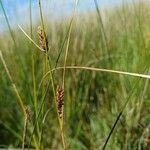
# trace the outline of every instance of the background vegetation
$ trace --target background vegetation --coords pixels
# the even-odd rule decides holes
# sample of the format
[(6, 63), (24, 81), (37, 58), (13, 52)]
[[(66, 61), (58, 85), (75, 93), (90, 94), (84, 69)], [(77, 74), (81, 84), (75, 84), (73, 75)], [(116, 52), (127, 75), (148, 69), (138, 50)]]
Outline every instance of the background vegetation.
[[(107, 144), (106, 149), (137, 149), (149, 149), (150, 143), (150, 106), (149, 79), (146, 79), (119, 74), (115, 74), (103, 72), (91, 71), (80, 69), (66, 69), (64, 83), (63, 80), (63, 69), (53, 71), (54, 88), (58, 85), (64, 86), (64, 137), (67, 149), (84, 149), (102, 149), (110, 132), (115, 124), (115, 127)], [(49, 45), (49, 50), (47, 54), (51, 61), (51, 68), (55, 68), (59, 53), (60, 55), (57, 65), (63, 67), (65, 62), (64, 56), (68, 50), (66, 66), (81, 66), (101, 68), (146, 74), (149, 74), (150, 54), (150, 17), (149, 4), (143, 1), (138, 3), (133, 2), (129, 4), (124, 3), (120, 6), (102, 11), (99, 9), (95, 0), (96, 11), (87, 15), (76, 15), (76, 13), (72, 16), (64, 19), (64, 21), (52, 21), (44, 19), (44, 23)], [(41, 81), (46, 72), (50, 70), (46, 58), (46, 53), (39, 50), (24, 34), (17, 26), (13, 31), (9, 30), (0, 34), (0, 47), (14, 83), (16, 86), (24, 104), (30, 108), (31, 114), (31, 118), (28, 124), (25, 143), (25, 147), (28, 147), (31, 141), (30, 147), (40, 149), (50, 148), (51, 149), (63, 149), (61, 134), (54, 102), (54, 94), (53, 87), (49, 83), (50, 79), (49, 75), (45, 78), (40, 86)], [(21, 147), (23, 140), (22, 138), (24, 125), (24, 116), (17, 104), (17, 97), (7, 74), (1, 61), (0, 64), (0, 147)], [(42, 27), (41, 20), (37, 25), (24, 28), (24, 31), (37, 43), (39, 43), (37, 29), (40, 24)], [(40, 110), (38, 121), (36, 122), (37, 115)], [(117, 118), (117, 124), (114, 123)]]

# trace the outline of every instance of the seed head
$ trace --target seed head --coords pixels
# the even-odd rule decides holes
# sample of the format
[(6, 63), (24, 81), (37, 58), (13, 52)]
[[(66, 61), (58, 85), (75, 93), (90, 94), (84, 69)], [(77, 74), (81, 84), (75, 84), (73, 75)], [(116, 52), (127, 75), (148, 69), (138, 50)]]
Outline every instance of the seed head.
[(48, 51), (48, 42), (46, 34), (42, 28), (43, 27), (39, 26), (37, 31), (39, 39), (39, 44), (42, 49), (46, 51), (47, 49)]
[(31, 121), (32, 114), (31, 110), (29, 106), (25, 106), (25, 112), (26, 116), (25, 114), (25, 118), (27, 121)]
[(57, 103), (57, 107), (60, 119), (61, 117), (61, 120), (63, 116), (63, 112), (64, 100), (64, 91), (61, 86), (57, 86), (56, 93)]

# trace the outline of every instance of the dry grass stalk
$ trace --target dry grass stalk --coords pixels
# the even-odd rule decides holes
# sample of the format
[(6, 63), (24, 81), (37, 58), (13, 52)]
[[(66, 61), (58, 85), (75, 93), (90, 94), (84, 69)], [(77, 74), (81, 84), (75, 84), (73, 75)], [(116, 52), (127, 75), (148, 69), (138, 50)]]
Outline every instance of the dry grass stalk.
[(150, 131), (148, 127), (146, 127), (143, 132), (143, 140), (144, 146), (145, 148), (150, 146)]
[(48, 51), (48, 40), (46, 34), (42, 28), (43, 27), (39, 26), (37, 31), (39, 39), (39, 44), (42, 49), (46, 51)]
[(63, 117), (63, 113), (64, 99), (64, 91), (61, 86), (57, 86), (56, 92), (57, 102), (57, 107), (60, 119), (64, 118)]
[(22, 150), (26, 149), (25, 148), (26, 135), (27, 133), (28, 124), (31, 119), (31, 110), (29, 106), (25, 106), (25, 112), (24, 125), (23, 138), (22, 146)]

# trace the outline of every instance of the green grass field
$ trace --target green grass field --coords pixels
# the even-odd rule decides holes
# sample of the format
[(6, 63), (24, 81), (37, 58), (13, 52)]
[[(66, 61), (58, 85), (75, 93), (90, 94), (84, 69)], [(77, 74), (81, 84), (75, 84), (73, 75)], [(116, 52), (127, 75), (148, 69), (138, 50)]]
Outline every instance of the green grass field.
[[(99, 150), (103, 149), (114, 150), (148, 150), (150, 146), (150, 88), (149, 83), (150, 75), (150, 18), (149, 3), (145, 1), (126, 3), (122, 3), (122, 5), (107, 9), (103, 11), (99, 9), (95, 0), (95, 10), (86, 15), (77, 15), (75, 5), (75, 10), (72, 16), (65, 18), (64, 16), (64, 21), (51, 21), (44, 18), (42, 11), (41, 5), (39, 5), (39, 13), (41, 17), (37, 25), (33, 25), (31, 19), (30, 25), (26, 27), (17, 27), (13, 30), (3, 9), (7, 22), (8, 30), (0, 34), (0, 118), (0, 148), (34, 148), (43, 150), (48, 148), (58, 150), (62, 149), (73, 150)], [(58, 85), (63, 88), (59, 90), (56, 88)]]

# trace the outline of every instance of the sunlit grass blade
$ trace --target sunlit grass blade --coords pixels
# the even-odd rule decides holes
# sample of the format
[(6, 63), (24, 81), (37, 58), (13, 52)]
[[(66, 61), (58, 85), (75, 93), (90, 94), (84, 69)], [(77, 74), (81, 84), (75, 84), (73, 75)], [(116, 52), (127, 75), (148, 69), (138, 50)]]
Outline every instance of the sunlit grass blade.
[[(143, 74), (137, 73), (126, 72), (124, 71), (113, 70), (100, 68), (89, 67), (83, 66), (66, 66), (65, 68), (68, 69), (74, 69), (87, 70), (91, 71), (104, 72), (118, 74), (131, 76), (136, 77), (148, 79), (150, 79), (150, 75)], [(41, 81), (41, 83), (43, 79), (47, 77), (46, 76), (50, 74), (50, 72), (57, 71), (55, 70), (60, 70), (64, 69), (64, 67), (59, 67), (55, 68), (47, 72), (43, 77)]]
[(46, 51), (44, 50), (31, 38), (23, 29), (19, 24), (18, 26), (19, 28), (30, 41), (41, 51), (44, 52)]

